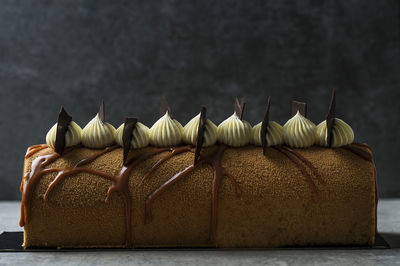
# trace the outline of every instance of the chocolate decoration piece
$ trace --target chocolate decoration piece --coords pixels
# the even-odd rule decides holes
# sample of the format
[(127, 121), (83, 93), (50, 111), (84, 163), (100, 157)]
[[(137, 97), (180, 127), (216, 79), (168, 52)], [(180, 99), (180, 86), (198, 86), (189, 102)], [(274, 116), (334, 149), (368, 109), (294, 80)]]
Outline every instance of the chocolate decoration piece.
[(244, 98), (242, 98), (241, 101), (241, 106), (240, 104), (241, 108), (240, 118), (242, 121), (243, 117), (244, 111), (246, 104), (246, 102)]
[(305, 102), (293, 101), (292, 102), (292, 116), (296, 115), (297, 111), (299, 111), (302, 116), (307, 117), (307, 104)]
[(72, 120), (72, 117), (67, 113), (63, 107), (62, 106), (58, 117), (56, 134), (55, 143), (55, 152), (59, 154), (61, 156), (63, 152), (65, 147), (65, 136), (69, 125)]
[(267, 101), (267, 105), (266, 109), (261, 126), (260, 136), (263, 150), (263, 154), (266, 155), (267, 142), (267, 138), (266, 138), (268, 131), (269, 117), (270, 103), (271, 97), (269, 96)]
[(200, 154), (203, 144), (205, 130), (206, 120), (206, 108), (202, 106), (201, 110), (198, 128), (197, 137), (196, 147), (195, 152), (194, 163), (195, 165), (197, 161), (200, 156)]
[(164, 97), (163, 95), (161, 104), (160, 109), (160, 117), (164, 116), (167, 111), (168, 111), (169, 114), (172, 118), (172, 115), (170, 106), (169, 106), (165, 96)]
[(100, 118), (103, 123), (105, 122), (105, 113), (104, 100), (102, 100), (102, 102), (100, 106), (98, 114), (99, 114)]
[(128, 155), (130, 148), (130, 142), (131, 144), (133, 130), (135, 129), (137, 121), (137, 118), (133, 117), (126, 117), (125, 120), (124, 125), (122, 138), (123, 144), (123, 163), (125, 166)]
[(236, 96), (234, 107), (234, 112), (237, 113), (235, 114), (239, 116), (241, 111), (241, 107), (238, 99)]
[(234, 110), (237, 115), (238, 115), (241, 120), (242, 120), (243, 116), (244, 110), (246, 103), (244, 98), (241, 98), (241, 102), (239, 104), (239, 99), (236, 97), (235, 101)]
[(328, 147), (331, 148), (332, 142), (332, 132), (334, 124), (335, 112), (336, 106), (336, 102), (335, 89), (333, 89), (332, 92), (331, 100), (330, 104), (326, 118), (327, 130), (327, 139)]

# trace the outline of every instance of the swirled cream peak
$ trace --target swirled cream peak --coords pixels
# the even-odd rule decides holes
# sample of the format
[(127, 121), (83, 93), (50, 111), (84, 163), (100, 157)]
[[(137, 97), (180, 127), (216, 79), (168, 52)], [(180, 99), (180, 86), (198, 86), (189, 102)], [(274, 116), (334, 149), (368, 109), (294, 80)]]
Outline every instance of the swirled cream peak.
[(309, 147), (313, 145), (315, 141), (315, 135), (316, 127), (314, 123), (302, 115), (298, 111), (295, 116), (288, 120), (283, 127), (284, 138), (284, 142), (289, 146), (297, 148), (304, 148)]
[(149, 133), (150, 142), (153, 146), (162, 147), (169, 147), (179, 145), (182, 141), (183, 127), (176, 119), (172, 119), (168, 111), (150, 128)]
[[(136, 149), (146, 147), (149, 143), (149, 128), (145, 125), (139, 122), (137, 122), (135, 127), (132, 133), (131, 145), (130, 146), (131, 148)], [(124, 124), (123, 124), (117, 129), (116, 134), (116, 143), (121, 146), (123, 146), (123, 137), (122, 139), (123, 134)]]
[[(277, 123), (271, 120), (268, 124), (266, 138), (267, 142), (266, 142), (268, 147), (271, 146), (279, 145), (283, 144), (284, 140), (283, 139), (283, 127)], [(257, 146), (261, 146), (262, 145), (261, 136), (261, 128), (262, 122), (260, 122), (252, 128), (252, 134), (251, 143), (252, 143)]]
[(221, 123), (217, 128), (218, 140), (220, 142), (230, 146), (237, 147), (244, 146), (248, 144), (250, 140), (251, 132), (252, 127), (246, 120), (241, 120), (235, 111), (235, 113)]
[[(354, 133), (351, 127), (347, 123), (342, 120), (338, 118), (334, 118), (334, 121), (332, 130), (332, 134), (331, 147), (337, 147), (344, 146), (350, 144), (354, 141)], [(326, 119), (317, 126), (316, 131), (316, 144), (323, 146), (328, 147), (327, 136), (327, 130)]]
[(103, 148), (109, 146), (113, 144), (115, 140), (116, 130), (112, 125), (101, 120), (98, 113), (82, 130), (82, 144), (87, 147), (92, 148)]
[[(69, 147), (81, 143), (82, 135), (82, 130), (80, 126), (72, 120), (68, 126), (68, 127), (67, 131), (65, 135), (65, 147)], [(46, 143), (49, 147), (54, 149), (55, 147), (55, 142), (57, 130), (57, 127), (58, 123), (57, 123), (53, 125), (53, 126), (48, 132), (46, 136)]]
[[(196, 145), (197, 141), (198, 128), (199, 126), (201, 112), (198, 115), (193, 118), (187, 123), (183, 129), (183, 141), (188, 144)], [(217, 140), (217, 127), (211, 120), (207, 119), (205, 125), (203, 140), (203, 147), (205, 147), (210, 146), (215, 144)]]

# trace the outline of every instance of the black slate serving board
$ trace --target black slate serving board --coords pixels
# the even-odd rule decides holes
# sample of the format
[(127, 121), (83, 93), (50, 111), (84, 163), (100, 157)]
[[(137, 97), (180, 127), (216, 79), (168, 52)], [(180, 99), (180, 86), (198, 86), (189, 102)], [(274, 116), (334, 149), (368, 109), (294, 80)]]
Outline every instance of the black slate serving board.
[[(128, 249), (114, 248), (108, 249), (102, 248), (80, 249), (75, 249), (67, 248), (69, 249), (46, 248), (34, 248), (25, 250), (22, 246), (23, 238), (23, 231), (18, 231), (16, 232), (3, 232), (0, 236), (0, 252), (56, 252), (63, 251), (61, 252), (75, 251), (73, 252), (80, 251), (84, 252), (93, 251), (109, 251), (122, 250), (129, 251), (140, 250), (144, 250), (144, 248), (138, 249)], [(400, 248), (400, 235), (396, 235), (397, 237), (390, 236), (388, 233), (383, 235), (386, 237), (386, 235), (391, 239), (391, 247), (381, 234), (376, 234), (376, 240), (374, 245), (360, 246), (329, 246), (307, 247), (293, 247), (277, 248), (280, 249), (335, 249), (341, 250), (346, 249), (389, 249), (396, 246)], [(181, 250), (216, 250), (213, 248), (178, 248)], [(164, 250), (168, 249), (172, 250), (175, 248), (157, 248), (159, 251), (160, 249)], [(154, 250), (148, 248), (145, 250)], [(259, 248), (256, 249), (260, 250)]]

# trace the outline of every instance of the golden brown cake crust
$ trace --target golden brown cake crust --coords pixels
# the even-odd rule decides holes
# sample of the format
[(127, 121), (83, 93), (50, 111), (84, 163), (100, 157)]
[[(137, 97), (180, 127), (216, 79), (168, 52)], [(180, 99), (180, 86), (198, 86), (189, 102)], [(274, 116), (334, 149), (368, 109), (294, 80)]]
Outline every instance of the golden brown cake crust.
[[(169, 152), (164, 152), (149, 158), (135, 167), (129, 176), (129, 189), (132, 200), (131, 213), (132, 232), (130, 236), (134, 247), (172, 247), (179, 246), (192, 247), (213, 246), (230, 248), (235, 247), (274, 247), (304, 245), (361, 245), (374, 242), (376, 223), (376, 178), (374, 164), (343, 148), (331, 149), (316, 147), (295, 150), (314, 165), (324, 182), (311, 177), (317, 189), (317, 203), (313, 199), (313, 194), (309, 184), (297, 166), (284, 154), (273, 148), (268, 148), (265, 157), (260, 147), (247, 146), (240, 148), (227, 148), (223, 155), (222, 165), (238, 184), (241, 191), (240, 198), (236, 194), (235, 188), (227, 177), (222, 178), (218, 196), (216, 238), (214, 242), (210, 242), (212, 200), (213, 168), (209, 165), (203, 164), (164, 192), (152, 204), (152, 221), (145, 224), (145, 203), (148, 196), (174, 175), (193, 163), (194, 152), (184, 152), (171, 158), (154, 171), (141, 185), (142, 178), (151, 167)], [(104, 201), (112, 181), (89, 173), (83, 172), (65, 177), (49, 194), (48, 201), (44, 202), (43, 197), (50, 183), (56, 176), (56, 172), (43, 175), (32, 193), (30, 220), (25, 224), (24, 247), (125, 247), (125, 214), (123, 198), (119, 192), (112, 193), (108, 203)], [(101, 156), (85, 167), (98, 170), (116, 176), (122, 168), (122, 149), (118, 148)], [(46, 168), (62, 168), (71, 167), (79, 161), (100, 151), (86, 148), (74, 148)], [(24, 175), (31, 170), (32, 161), (39, 156), (54, 152), (50, 149), (42, 149), (25, 160)], [(148, 147), (131, 151), (131, 158), (156, 148)], [(217, 147), (203, 149), (202, 153), (213, 152)], [(358, 148), (372, 155), (367, 147)]]

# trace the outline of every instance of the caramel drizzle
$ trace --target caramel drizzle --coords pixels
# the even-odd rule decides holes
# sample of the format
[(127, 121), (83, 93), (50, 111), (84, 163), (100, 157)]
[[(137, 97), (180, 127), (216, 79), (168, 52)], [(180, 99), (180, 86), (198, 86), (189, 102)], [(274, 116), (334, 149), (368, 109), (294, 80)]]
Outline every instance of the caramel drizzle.
[(71, 168), (48, 168), (58, 172), (56, 176), (52, 182), (48, 186), (43, 198), (44, 202), (48, 201), (49, 194), (58, 183), (65, 177), (73, 174), (77, 174), (81, 172), (85, 172), (100, 176), (110, 180), (114, 180), (114, 176), (93, 169), (82, 167), (92, 162), (96, 159), (103, 155), (116, 149), (119, 146), (112, 146), (104, 149), (104, 150), (89, 157), (81, 160)]
[(368, 144), (364, 143), (353, 143), (350, 145), (354, 145), (355, 146), (367, 148), (371, 153), (372, 151), (372, 149)]
[[(28, 147), (27, 151), (24, 158), (27, 159), (31, 157), (34, 154), (40, 151), (41, 150), (45, 149), (49, 146), (45, 144), (37, 144), (39, 145), (35, 145)], [(27, 176), (26, 172), (25, 174), (21, 180), (20, 187), (20, 191), (23, 192), (23, 187), (25, 179), (26, 181)], [(25, 166), (24, 167), (25, 169)]]
[[(33, 191), (37, 184), (40, 179), (40, 177), (47, 173), (55, 172), (45, 168), (47, 165), (55, 161), (59, 156), (57, 153), (52, 153), (44, 155), (38, 157), (32, 161), (31, 170), (30, 172), (25, 173), (21, 187), (22, 196), (21, 207), (21, 216), (19, 224), (21, 227), (28, 223), (30, 218), (31, 206), (31, 200)], [(25, 180), (25, 186), (23, 185)]]
[(235, 189), (237, 196), (240, 196), (241, 192), (239, 187), (232, 175), (231, 175), (223, 168), (221, 163), (223, 154), (227, 148), (227, 145), (220, 145), (212, 155), (207, 157), (200, 157), (196, 164), (193, 163), (180, 172), (176, 174), (156, 189), (147, 197), (145, 205), (145, 222), (148, 223), (152, 220), (152, 206), (153, 202), (169, 188), (189, 174), (199, 166), (204, 163), (212, 166), (214, 170), (214, 173), (212, 185), (212, 208), (211, 219), (210, 240), (213, 244), (216, 239), (217, 217), (217, 201), (220, 182), (222, 177), (224, 176), (228, 177)]
[(317, 203), (318, 201), (317, 192), (317, 188), (315, 183), (312, 178), (312, 177), (307, 171), (306, 167), (297, 160), (299, 160), (303, 162), (306, 166), (308, 166), (313, 174), (319, 181), (324, 182), (319, 174), (313, 165), (305, 158), (300, 154), (293, 150), (287, 147), (283, 146), (274, 146), (273, 148), (285, 155), (288, 158), (294, 163), (301, 172), (305, 178), (305, 179), (309, 186), (312, 193), (312, 197), (314, 202)]
[[(25, 173), (21, 187), (22, 196), (21, 207), (21, 213), (20, 226), (23, 226), (28, 223), (30, 219), (31, 206), (31, 200), (33, 193), (34, 189), (42, 176), (47, 173), (58, 172), (56, 178), (50, 184), (44, 196), (44, 201), (47, 201), (48, 194), (53, 187), (65, 176), (73, 173), (84, 172), (91, 172), (99, 175), (103, 173), (90, 169), (84, 168), (76, 168), (85, 164), (91, 162), (103, 154), (116, 148), (117, 146), (107, 148), (103, 151), (79, 162), (75, 167), (71, 169), (67, 168), (65, 169), (53, 168), (45, 168), (50, 164), (60, 157), (60, 155), (56, 153), (51, 153), (39, 156), (32, 161), (31, 170), (30, 172)], [(35, 147), (36, 145), (32, 147), (28, 148), (28, 153), (33, 154), (33, 150), (40, 151), (39, 147)], [(64, 150), (66, 152), (72, 150), (72, 148)]]
[[(27, 159), (31, 157), (34, 154), (40, 151), (41, 150), (45, 149), (49, 146), (46, 144), (37, 144), (39, 145), (35, 145), (28, 147), (27, 151), (25, 155), (25, 159)], [(23, 192), (24, 181), (26, 180), (28, 176), (26, 172), (21, 181), (20, 187), (20, 191)], [(25, 166), (24, 167), (25, 169)]]
[(25, 159), (27, 159), (37, 152), (44, 149), (48, 148), (48, 145), (44, 144), (37, 144), (39, 145), (34, 145), (28, 148), (27, 153), (26, 151)]
[(357, 146), (362, 147), (367, 147), (368, 149), (372, 149), (368, 146), (364, 146), (367, 144), (360, 144), (356, 143), (358, 144), (343, 146), (342, 148), (351, 152), (355, 154), (361, 158), (367, 161), (372, 162), (373, 162), (373, 160), (372, 155), (364, 150), (357, 147)]
[(325, 182), (322, 178), (318, 171), (309, 160), (308, 161), (305, 157), (295, 150), (286, 146), (282, 146), (282, 148), (288, 151), (294, 155), (307, 166), (308, 166), (312, 173), (314, 177), (315, 177), (319, 180), (318, 181), (324, 184)]
[(182, 146), (184, 147), (170, 148), (169, 149), (170, 153), (169, 153), (164, 157), (160, 159), (146, 172), (141, 181), (139, 185), (142, 185), (147, 178), (160, 166), (165, 162), (176, 155), (180, 154), (180, 153), (192, 151), (193, 150), (189, 147), (191, 146)]
[[(21, 209), (21, 215), (19, 224), (21, 227), (25, 225), (29, 221), (30, 217), (31, 207), (31, 200), (33, 191), (41, 177), (42, 176), (47, 173), (55, 172), (55, 169), (45, 169), (45, 167), (55, 161), (60, 155), (56, 153), (50, 153), (38, 157), (32, 161), (31, 167), (31, 171), (25, 173), (22, 179), (20, 187), (20, 191), (22, 192)], [(35, 145), (28, 148), (25, 158), (29, 158), (31, 156), (35, 153), (48, 147), (44, 144), (39, 145)], [(73, 149), (73, 147), (68, 147), (70, 148), (66, 148), (64, 153), (67, 153)]]
[(131, 209), (132, 201), (130, 194), (129, 187), (129, 178), (132, 170), (140, 163), (155, 155), (169, 150), (166, 148), (159, 148), (146, 153), (140, 155), (129, 160), (127, 164), (122, 166), (122, 168), (117, 176), (113, 177), (112, 181), (113, 181), (112, 185), (109, 187), (105, 201), (108, 204), (110, 196), (114, 192), (120, 192), (124, 199), (125, 205), (125, 213), (126, 223), (125, 221), (126, 229), (126, 248), (132, 248), (132, 230), (131, 219), (132, 213)]

